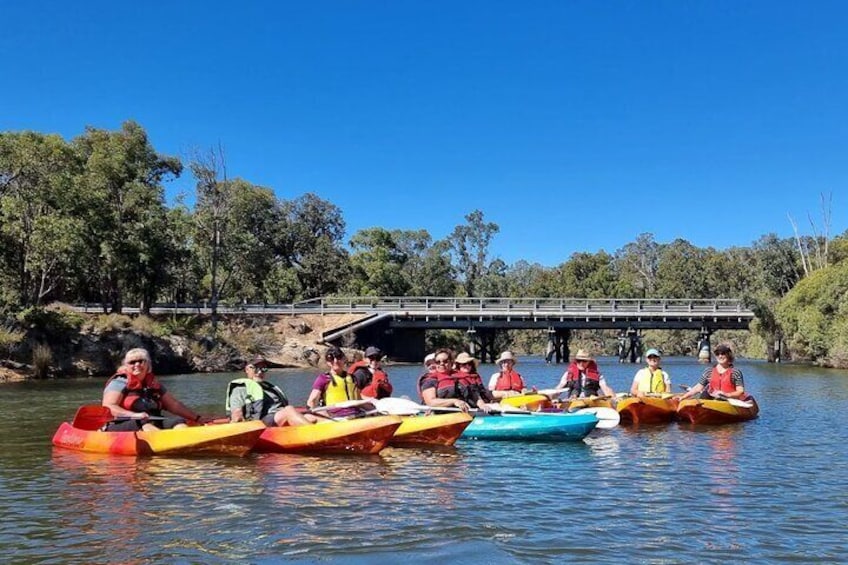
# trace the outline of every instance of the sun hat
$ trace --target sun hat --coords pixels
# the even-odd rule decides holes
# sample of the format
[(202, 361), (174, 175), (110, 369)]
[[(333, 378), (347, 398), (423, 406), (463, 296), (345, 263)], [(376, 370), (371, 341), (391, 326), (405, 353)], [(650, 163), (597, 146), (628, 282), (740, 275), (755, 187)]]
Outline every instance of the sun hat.
[(575, 360), (577, 361), (582, 360), (588, 361), (592, 361), (593, 359), (589, 353), (585, 350), (580, 348), (575, 356)]
[(378, 357), (382, 357), (382, 351), (378, 348), (374, 346), (369, 346), (365, 351), (364, 358)]
[(503, 351), (500, 355), (496, 361), (497, 365), (504, 361), (513, 361), (513, 363), (517, 363), (517, 359), (516, 359), (511, 351)]
[(476, 364), (476, 359), (471, 356), (466, 352), (462, 352), (456, 357), (455, 361), (457, 364), (472, 363)]
[(262, 356), (260, 355), (256, 355), (248, 364), (258, 367), (261, 366), (266, 366), (269, 364), (267, 360)]
[(647, 358), (653, 356), (660, 357), (662, 356), (659, 351), (655, 348), (651, 348), (646, 351), (645, 356)]
[(436, 353), (431, 353), (427, 355), (426, 355), (424, 359), (424, 363), (425, 367), (429, 362), (435, 362)]

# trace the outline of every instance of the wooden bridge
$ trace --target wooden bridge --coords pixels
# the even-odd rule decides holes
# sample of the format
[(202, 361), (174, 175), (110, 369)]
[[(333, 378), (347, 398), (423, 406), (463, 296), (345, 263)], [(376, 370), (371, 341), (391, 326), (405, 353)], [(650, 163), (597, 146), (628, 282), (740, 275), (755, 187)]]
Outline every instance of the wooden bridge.
[[(420, 359), (423, 354), (424, 331), (430, 329), (459, 329), (468, 332), (471, 350), (478, 349), (482, 359), (497, 354), (490, 349), (495, 331), (514, 329), (541, 329), (549, 332), (549, 351), (558, 361), (568, 358), (568, 339), (573, 329), (618, 329), (622, 340), (627, 337), (634, 345), (641, 331), (647, 329), (690, 329), (698, 332), (708, 350), (710, 334), (719, 329), (747, 329), (755, 314), (738, 299), (625, 299), (454, 297), (322, 297), (290, 304), (263, 304), (219, 305), (217, 313), (229, 315), (267, 315), (348, 314), (361, 315), (360, 319), (322, 333), (321, 339), (328, 343), (348, 342), (360, 345), (377, 344), (396, 358)], [(208, 304), (160, 304), (151, 309), (152, 314), (212, 314)], [(102, 310), (101, 304), (94, 308), (87, 305), (76, 309), (89, 312)], [(128, 314), (138, 309), (123, 308)]]

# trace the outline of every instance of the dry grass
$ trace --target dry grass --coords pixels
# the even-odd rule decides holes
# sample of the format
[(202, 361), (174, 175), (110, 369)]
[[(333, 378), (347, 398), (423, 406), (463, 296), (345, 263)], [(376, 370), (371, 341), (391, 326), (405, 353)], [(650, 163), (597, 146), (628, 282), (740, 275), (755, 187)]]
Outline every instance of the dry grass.
[(42, 379), (48, 377), (50, 366), (53, 360), (53, 351), (47, 344), (38, 344), (34, 346), (32, 353), (32, 363), (34, 375), (37, 378)]

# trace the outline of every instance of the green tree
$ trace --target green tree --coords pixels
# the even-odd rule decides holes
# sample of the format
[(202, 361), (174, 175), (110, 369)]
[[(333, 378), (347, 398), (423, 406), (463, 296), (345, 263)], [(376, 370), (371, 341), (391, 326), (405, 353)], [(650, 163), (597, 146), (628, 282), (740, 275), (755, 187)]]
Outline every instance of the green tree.
[(466, 224), (456, 226), (448, 239), (453, 251), (455, 262), (455, 268), (466, 295), (470, 297), (475, 296), (477, 281), (485, 275), (488, 262), (489, 248), (494, 235), (499, 232), (499, 226), (492, 222), (485, 222), (483, 212), (476, 210), (465, 216)]
[(352, 272), (347, 284), (347, 291), (353, 295), (368, 296), (404, 296), (411, 286), (404, 275), (404, 268), (410, 257), (400, 247), (396, 239), (397, 233), (378, 227), (361, 230), (351, 238), (350, 245), (354, 251), (351, 257)]
[(160, 253), (167, 247), (162, 240), (168, 237), (162, 229), (166, 214), (162, 182), (183, 172), (179, 159), (158, 154), (151, 144), (144, 129), (133, 121), (126, 121), (118, 132), (88, 127), (85, 133), (72, 142), (83, 162), (83, 171), (79, 179), (83, 204), (85, 209), (86, 242), (91, 252), (90, 265), (97, 265), (88, 272), (93, 287), (98, 288), (102, 303), (111, 305), (112, 312), (121, 312), (126, 292), (135, 291), (143, 310), (150, 306), (145, 300), (155, 295), (162, 280), (160, 269), (164, 269), (165, 259)]
[(80, 165), (72, 149), (61, 137), (30, 132), (16, 133), (0, 133), (0, 240), (3, 244), (0, 253), (0, 280), (7, 293), (6, 299), (24, 306), (38, 305), (47, 297), (57, 297), (67, 284), (67, 275), (77, 266), (83, 245), (81, 239), (83, 224), (78, 195), (73, 182), (80, 169)]

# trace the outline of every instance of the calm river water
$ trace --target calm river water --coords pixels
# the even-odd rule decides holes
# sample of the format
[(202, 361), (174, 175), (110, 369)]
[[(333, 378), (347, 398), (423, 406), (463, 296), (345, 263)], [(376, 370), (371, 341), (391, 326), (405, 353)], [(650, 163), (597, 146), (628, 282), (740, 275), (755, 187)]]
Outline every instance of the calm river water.
[[(376, 456), (252, 455), (244, 459), (140, 458), (86, 455), (52, 448), (50, 438), (61, 420), (70, 418), (79, 405), (98, 400), (104, 379), (0, 385), (0, 554), (5, 563), (134, 563), (419, 562), (522, 563), (526, 562), (661, 563), (750, 561), (780, 563), (845, 562), (848, 554), (848, 450), (845, 417), (848, 407), (848, 372), (741, 361), (747, 388), (757, 396), (761, 407), (760, 419), (743, 424), (710, 428), (679, 424), (595, 431), (582, 443), (553, 444), (460, 442), (448, 450), (388, 449)], [(210, 413), (223, 414), (224, 389), (232, 374), (165, 376), (164, 383), (187, 404)], [(271, 371), (270, 376), (299, 404), (305, 400), (315, 371)], [(543, 389), (554, 386), (563, 369), (530, 357), (517, 366), (527, 380)], [(693, 384), (703, 368), (692, 359), (674, 358), (663, 363), (675, 383)], [(601, 368), (616, 391), (627, 389), (637, 367), (601, 358)], [(419, 367), (395, 366), (388, 368), (398, 394), (412, 394)], [(495, 367), (488, 365), (481, 371), (487, 377)]]

